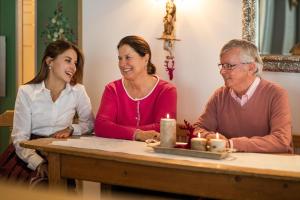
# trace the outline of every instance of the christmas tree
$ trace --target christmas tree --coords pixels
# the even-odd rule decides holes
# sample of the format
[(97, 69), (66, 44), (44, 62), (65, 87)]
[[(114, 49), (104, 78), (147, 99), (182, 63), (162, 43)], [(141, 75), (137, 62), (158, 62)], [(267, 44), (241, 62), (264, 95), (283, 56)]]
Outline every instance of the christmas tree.
[(48, 18), (49, 20), (46, 24), (45, 30), (43, 31), (42, 31), (41, 35), (45, 44), (46, 45), (53, 41), (55, 41), (59, 39), (63, 39), (69, 41), (73, 43), (76, 43), (76, 41), (73, 29), (72, 29), (68, 20), (68, 18), (63, 15), (63, 11), (62, 2), (59, 2), (55, 11), (54, 12), (54, 16)]

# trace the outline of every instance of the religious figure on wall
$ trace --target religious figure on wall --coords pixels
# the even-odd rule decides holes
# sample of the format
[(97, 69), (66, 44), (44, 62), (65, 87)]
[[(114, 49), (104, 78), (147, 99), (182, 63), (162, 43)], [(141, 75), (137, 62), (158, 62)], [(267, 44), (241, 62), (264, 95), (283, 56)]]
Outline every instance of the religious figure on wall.
[(175, 32), (176, 12), (176, 6), (174, 2), (174, 0), (167, 0), (166, 5), (166, 13), (163, 19), (164, 26), (164, 30), (161, 37), (157, 39), (159, 39), (164, 40), (163, 47), (164, 49), (167, 53), (166, 58), (164, 64), (166, 71), (168, 72), (169, 78), (171, 81), (173, 78), (173, 72), (175, 69), (174, 45), (174, 42), (180, 40), (175, 38)]
[(171, 1), (169, 0), (166, 4), (166, 15), (165, 15), (163, 20), (164, 24), (164, 30), (162, 38), (166, 37), (164, 38), (174, 39), (175, 35), (175, 30), (176, 12), (176, 6), (173, 0)]

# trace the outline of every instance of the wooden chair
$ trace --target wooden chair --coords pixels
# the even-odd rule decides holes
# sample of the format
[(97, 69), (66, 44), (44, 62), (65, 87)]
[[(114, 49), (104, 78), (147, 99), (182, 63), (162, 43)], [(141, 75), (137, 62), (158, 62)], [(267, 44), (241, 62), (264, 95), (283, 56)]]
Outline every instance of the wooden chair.
[(8, 110), (4, 112), (5, 113), (0, 114), (0, 127), (12, 127), (13, 125), (13, 121), (14, 111), (12, 110)]
[(294, 151), (296, 154), (300, 154), (300, 134), (299, 133), (297, 134), (298, 133), (293, 133), (293, 141)]
[(180, 128), (181, 125), (182, 127), (182, 124), (177, 124), (176, 127), (176, 141), (179, 142), (187, 142), (188, 137), (187, 139), (187, 137), (188, 131)]
[[(5, 113), (0, 114), (0, 127), (8, 127), (10, 132), (12, 131), (13, 123), (14, 111), (12, 110), (8, 110), (4, 112)], [(11, 136), (9, 133), (9, 140), (11, 143)]]

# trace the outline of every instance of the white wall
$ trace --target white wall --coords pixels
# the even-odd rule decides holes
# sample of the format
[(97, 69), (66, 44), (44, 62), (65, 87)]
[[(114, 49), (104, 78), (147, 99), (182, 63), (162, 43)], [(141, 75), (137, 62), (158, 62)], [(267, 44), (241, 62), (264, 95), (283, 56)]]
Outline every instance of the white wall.
[[(223, 84), (223, 82), (217, 67), (219, 50), (225, 42), (233, 38), (241, 38), (242, 26), (241, 18), (242, 14), (242, 1), (238, 0), (177, 0), (177, 17), (176, 28), (177, 37), (182, 40), (176, 43), (175, 52), (176, 64), (175, 77), (172, 82), (177, 86), (178, 92), (178, 121), (181, 122), (186, 119), (192, 122), (197, 119), (209, 97), (215, 89)], [(162, 41), (155, 39), (161, 36), (163, 29), (163, 25), (162, 20), (165, 13), (164, 0), (85, 0), (83, 3), (83, 50), (85, 54), (86, 61), (84, 79), (84, 83), (91, 98), (93, 108), (95, 113), (97, 112), (104, 86), (109, 82), (121, 77), (117, 64), (117, 51), (116, 46), (120, 39), (125, 36), (131, 34), (143, 36), (149, 43), (151, 47), (153, 56), (153, 62), (157, 67), (159, 76), (166, 80), (169, 79), (163, 65), (165, 53), (162, 47)], [(296, 101), (300, 96), (300, 92), (296, 87), (300, 81), (300, 74), (274, 73), (265, 73), (267, 78), (278, 82), (288, 89), (290, 96), (294, 117), (294, 121), (300, 121), (300, 113)], [(300, 124), (293, 123), (296, 131), (300, 132)]]

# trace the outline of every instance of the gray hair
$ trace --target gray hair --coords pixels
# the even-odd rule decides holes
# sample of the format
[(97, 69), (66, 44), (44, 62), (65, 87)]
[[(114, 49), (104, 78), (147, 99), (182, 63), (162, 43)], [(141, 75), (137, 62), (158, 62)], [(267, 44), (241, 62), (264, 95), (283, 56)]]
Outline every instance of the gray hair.
[(238, 48), (242, 50), (241, 60), (243, 60), (243, 62), (255, 62), (256, 68), (256, 73), (255, 71), (256, 76), (257, 76), (261, 75), (263, 66), (263, 63), (258, 51), (258, 49), (255, 44), (254, 44), (251, 42), (246, 40), (234, 39), (226, 43), (222, 48), (220, 52), (220, 58), (221, 58), (223, 54), (230, 50), (234, 48)]

